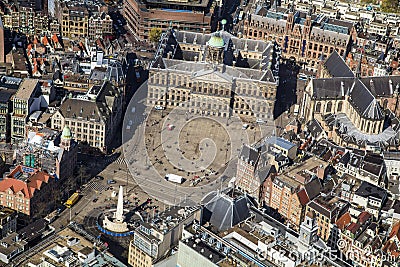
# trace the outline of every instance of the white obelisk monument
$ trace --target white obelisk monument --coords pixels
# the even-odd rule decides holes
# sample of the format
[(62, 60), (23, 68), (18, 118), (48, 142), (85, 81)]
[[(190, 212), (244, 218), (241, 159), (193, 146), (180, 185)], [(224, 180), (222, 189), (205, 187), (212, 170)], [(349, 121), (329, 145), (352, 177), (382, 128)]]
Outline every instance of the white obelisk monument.
[(117, 207), (114, 213), (111, 213), (109, 218), (106, 214), (103, 221), (103, 227), (107, 229), (108, 230), (115, 232), (125, 232), (129, 231), (127, 224), (124, 220), (125, 220), (125, 216), (123, 214), (124, 211), (123, 206), (123, 187), (121, 186), (120, 185), (118, 197)]

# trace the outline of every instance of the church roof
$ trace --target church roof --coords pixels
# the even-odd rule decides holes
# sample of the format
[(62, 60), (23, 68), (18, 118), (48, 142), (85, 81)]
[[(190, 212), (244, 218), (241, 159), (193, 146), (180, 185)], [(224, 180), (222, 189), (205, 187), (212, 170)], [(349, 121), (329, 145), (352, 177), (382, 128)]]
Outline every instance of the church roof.
[[(349, 100), (352, 105), (361, 116), (367, 119), (380, 120), (384, 117), (384, 112), (376, 98), (371, 90), (371, 87), (367, 87), (363, 82), (366, 81), (356, 78), (345, 78), (335, 78), (313, 79), (312, 82), (314, 99), (342, 99), (345, 95), (349, 95)], [(371, 77), (370, 80), (377, 80), (373, 83), (379, 83), (379, 77)]]
[(343, 58), (338, 54), (336, 50), (334, 50), (326, 60), (324, 63), (324, 65), (332, 76), (333, 77), (354, 77), (354, 73), (351, 70), (347, 65)]

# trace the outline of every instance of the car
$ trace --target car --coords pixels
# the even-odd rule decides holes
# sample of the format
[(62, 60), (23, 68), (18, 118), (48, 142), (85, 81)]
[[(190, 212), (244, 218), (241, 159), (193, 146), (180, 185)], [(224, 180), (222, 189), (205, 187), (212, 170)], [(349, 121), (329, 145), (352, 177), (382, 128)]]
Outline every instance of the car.
[(95, 178), (99, 180), (104, 180), (104, 177), (100, 176), (96, 176)]
[(246, 130), (249, 126), (249, 124), (243, 124), (242, 127), (243, 130)]
[(264, 123), (264, 120), (258, 118), (256, 121), (258, 123)]
[(308, 78), (308, 76), (304, 74), (299, 74), (299, 80), (304, 80), (305, 82)]
[(92, 202), (96, 203), (98, 200), (98, 198), (96, 198), (92, 200), (94, 201)]
[(154, 107), (156, 110), (164, 110), (165, 108), (165, 107), (157, 105)]

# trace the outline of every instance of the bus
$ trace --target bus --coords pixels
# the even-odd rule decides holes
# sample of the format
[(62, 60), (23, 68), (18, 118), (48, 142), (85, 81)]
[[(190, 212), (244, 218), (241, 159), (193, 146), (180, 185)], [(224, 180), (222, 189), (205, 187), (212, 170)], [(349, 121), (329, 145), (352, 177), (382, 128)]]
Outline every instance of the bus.
[(65, 205), (67, 208), (71, 208), (79, 199), (79, 193), (75, 192), (66, 202)]

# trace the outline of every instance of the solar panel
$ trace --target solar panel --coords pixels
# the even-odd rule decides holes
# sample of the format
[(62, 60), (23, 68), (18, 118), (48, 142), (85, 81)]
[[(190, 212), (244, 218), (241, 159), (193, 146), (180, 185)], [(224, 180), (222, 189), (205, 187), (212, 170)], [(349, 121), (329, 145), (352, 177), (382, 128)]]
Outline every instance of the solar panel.
[(23, 166), (22, 168), (23, 172), (27, 172), (30, 173), (34, 171), (34, 169), (27, 167)]
[(18, 170), (14, 176), (17, 180), (22, 174), (21, 172), (20, 172)]

